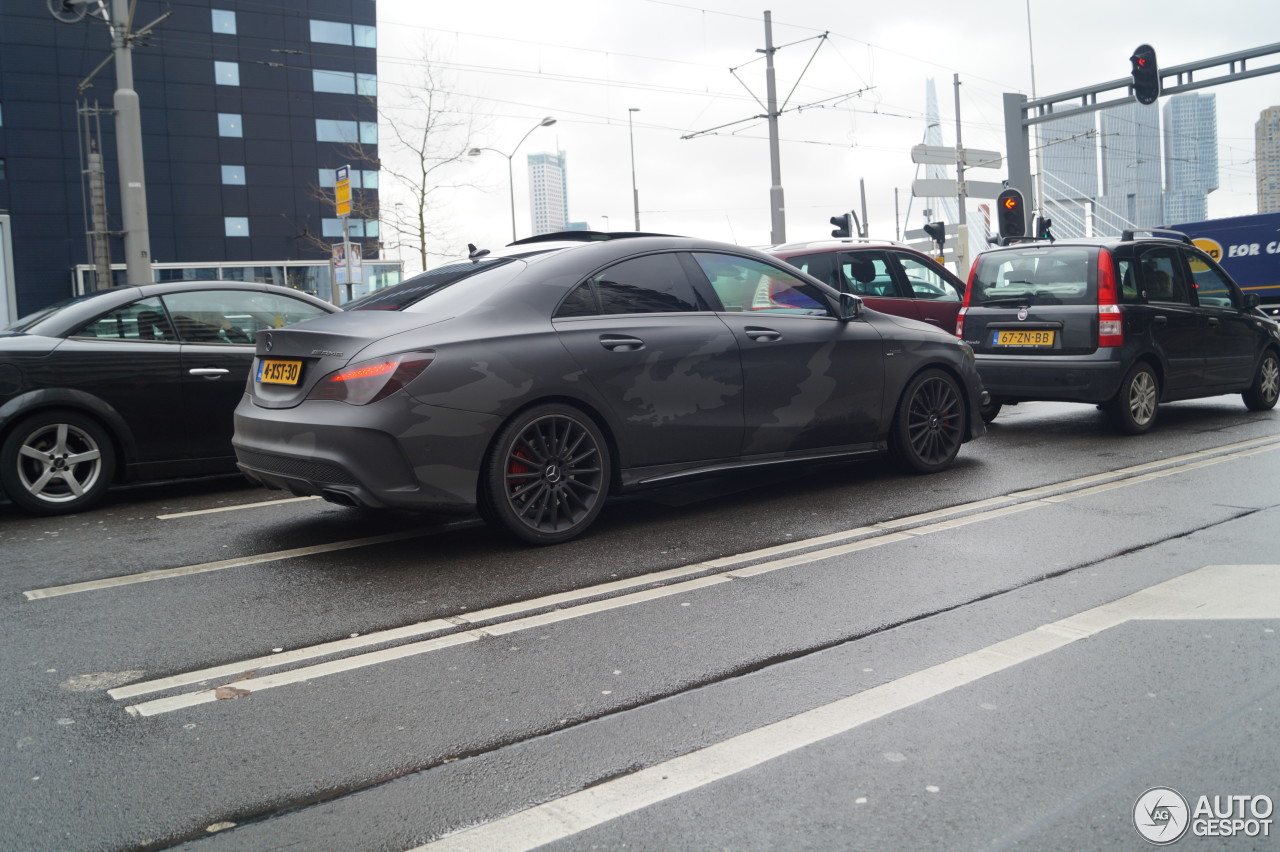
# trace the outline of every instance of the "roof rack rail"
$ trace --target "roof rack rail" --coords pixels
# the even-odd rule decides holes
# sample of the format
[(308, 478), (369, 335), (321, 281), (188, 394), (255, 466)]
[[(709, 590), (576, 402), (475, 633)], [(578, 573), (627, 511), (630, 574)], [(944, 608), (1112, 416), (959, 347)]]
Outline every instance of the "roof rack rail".
[(1152, 228), (1134, 228), (1123, 230), (1121, 234), (1121, 240), (1126, 242), (1133, 241), (1136, 233), (1148, 233), (1155, 237), (1164, 234), (1168, 234), (1186, 244), (1193, 244), (1192, 240), (1186, 233), (1170, 229)]
[(664, 236), (674, 236), (668, 234), (641, 232), (603, 232), (587, 230), (576, 230), (547, 233), (521, 239), (506, 244), (512, 246), (546, 242), (586, 242), (605, 241), (624, 238)]
[(768, 246), (768, 250), (787, 250), (804, 248), (815, 246), (837, 244), (865, 244), (888, 245), (907, 247), (906, 244), (895, 239), (866, 237), (852, 237), (836, 238), (822, 238)]
[(1024, 235), (1004, 237), (997, 235), (989, 238), (989, 242), (993, 243), (999, 246), (1009, 246), (1024, 243), (1043, 242), (1047, 242), (1051, 243), (1055, 242), (1054, 238), (1047, 236)]

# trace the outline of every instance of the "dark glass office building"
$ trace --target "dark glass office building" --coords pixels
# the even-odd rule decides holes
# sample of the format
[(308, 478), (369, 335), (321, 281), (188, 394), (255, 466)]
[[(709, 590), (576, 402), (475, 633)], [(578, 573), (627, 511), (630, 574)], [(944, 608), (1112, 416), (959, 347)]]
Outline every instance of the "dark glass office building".
[[(293, 0), (287, 3), (242, 2), (237, 0), (137, 0), (134, 31), (170, 12), (133, 50), (134, 84), (140, 98), (151, 255), (157, 278), (237, 278), (289, 284), (328, 295), (327, 249), (343, 233), (331, 199), (335, 168), (349, 164), (355, 201), (350, 232), (371, 259), (377, 246), (377, 68), (375, 0)], [(20, 315), (93, 286), (88, 185), (84, 182), (85, 129), (100, 126), (112, 262), (124, 261), (112, 105), (116, 73), (108, 62), (82, 92), (77, 89), (112, 52), (108, 26), (91, 15), (75, 24), (56, 21), (44, 2), (10, 2), (0, 7), (0, 235), (0, 277), (9, 313)], [(99, 117), (83, 112), (95, 102), (104, 111)]]

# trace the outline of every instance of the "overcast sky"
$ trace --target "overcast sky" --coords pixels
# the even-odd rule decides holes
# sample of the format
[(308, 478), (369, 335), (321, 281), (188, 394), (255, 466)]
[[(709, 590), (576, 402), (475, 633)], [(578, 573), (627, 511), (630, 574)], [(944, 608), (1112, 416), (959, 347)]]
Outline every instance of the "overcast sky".
[[(468, 160), (452, 177), (463, 184), (438, 211), (449, 225), (449, 239), (436, 250), (455, 250), (470, 242), (494, 248), (511, 240), (506, 156), (527, 132), (548, 115), (558, 123), (532, 132), (514, 157), (516, 218), (519, 237), (530, 235), (526, 154), (563, 151), (568, 155), (569, 216), (598, 229), (631, 230), (633, 222), (628, 116), (631, 107), (641, 229), (761, 245), (769, 243), (769, 150), (764, 120), (740, 123), (690, 140), (681, 137), (762, 114), (765, 93), (763, 6), (722, 0), (543, 0), (539, 2), (379, 0), (379, 100), (388, 107), (420, 79), (421, 58), (429, 51), (445, 88), (482, 120), (471, 145), (498, 149)], [(893, 237), (896, 199), (902, 226), (920, 227), (923, 204), (910, 198), (912, 146), (923, 141), (927, 78), (935, 79), (945, 144), (955, 144), (954, 74), (960, 74), (960, 111), (964, 146), (1004, 151), (1003, 92), (1033, 93), (1043, 96), (1110, 81), (1129, 74), (1128, 57), (1141, 42), (1152, 44), (1163, 68), (1263, 46), (1280, 36), (1280, 7), (1271, 0), (1225, 0), (1214, 5), (1171, 0), (1159, 4), (1092, 0), (1031, 4), (1030, 28), (1026, 1), (870, 3), (793, 0), (772, 7), (778, 97), (790, 106), (822, 105), (785, 114), (779, 122), (787, 240), (827, 237), (829, 217), (858, 204), (858, 181), (865, 178), (871, 235)], [(1210, 217), (1255, 213), (1253, 125), (1262, 109), (1280, 103), (1280, 74), (1200, 89), (1217, 97), (1220, 188), (1209, 196)], [(970, 177), (1000, 181), (1005, 172), (983, 169)], [(394, 204), (395, 187), (383, 185), (383, 205)], [(1255, 67), (1280, 63), (1275, 55), (1252, 62)]]

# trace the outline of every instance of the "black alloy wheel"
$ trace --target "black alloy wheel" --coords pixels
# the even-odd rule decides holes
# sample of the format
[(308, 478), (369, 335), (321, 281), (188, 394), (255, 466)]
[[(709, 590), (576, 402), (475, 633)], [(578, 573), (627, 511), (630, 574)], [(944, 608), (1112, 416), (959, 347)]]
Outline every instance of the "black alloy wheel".
[(1280, 395), (1280, 361), (1275, 352), (1267, 350), (1260, 361), (1252, 385), (1242, 394), (1245, 405), (1252, 411), (1266, 411), (1274, 408)]
[(893, 444), (896, 456), (910, 470), (920, 473), (934, 473), (945, 469), (952, 464), (963, 442), (965, 408), (957, 382), (948, 373), (932, 368), (912, 378), (900, 400), (892, 432)]
[(1130, 370), (1122, 382), (1116, 397), (1104, 405), (1104, 409), (1118, 431), (1124, 434), (1133, 435), (1145, 433), (1152, 428), (1157, 418), (1160, 393), (1159, 381), (1152, 367), (1144, 362), (1138, 362)]
[(539, 545), (562, 543), (579, 535), (595, 520), (607, 498), (611, 464), (606, 443), (595, 423), (581, 411), (566, 405), (550, 404), (536, 407), (518, 416), (500, 432), (486, 463), (480, 510), (486, 521), (495, 522), (520, 539)]
[(108, 433), (93, 419), (72, 411), (50, 411), (37, 414), (18, 423), (9, 433), (0, 447), (0, 480), (7, 496), (17, 505), (37, 515), (58, 515), (81, 511), (91, 506), (103, 497), (114, 476), (116, 462), (114, 447)]

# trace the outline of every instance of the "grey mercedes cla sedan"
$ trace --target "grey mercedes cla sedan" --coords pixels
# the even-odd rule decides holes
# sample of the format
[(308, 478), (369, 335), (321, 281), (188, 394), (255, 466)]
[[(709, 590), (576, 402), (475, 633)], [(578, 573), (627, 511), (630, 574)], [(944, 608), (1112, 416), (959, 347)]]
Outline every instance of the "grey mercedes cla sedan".
[(526, 239), (491, 254), (482, 250), (351, 303), (345, 312), (257, 335), (256, 361), (235, 416), (234, 444), (240, 469), (254, 482), (347, 505), (481, 513), (482, 518), (531, 543), (550, 544), (572, 539), (591, 525), (608, 496), (695, 476), (755, 466), (892, 453), (910, 470), (929, 474), (950, 467), (962, 443), (985, 433), (979, 410), (984, 394), (970, 348), (947, 333), (910, 319), (881, 314), (759, 251), (679, 236), (573, 232)]

